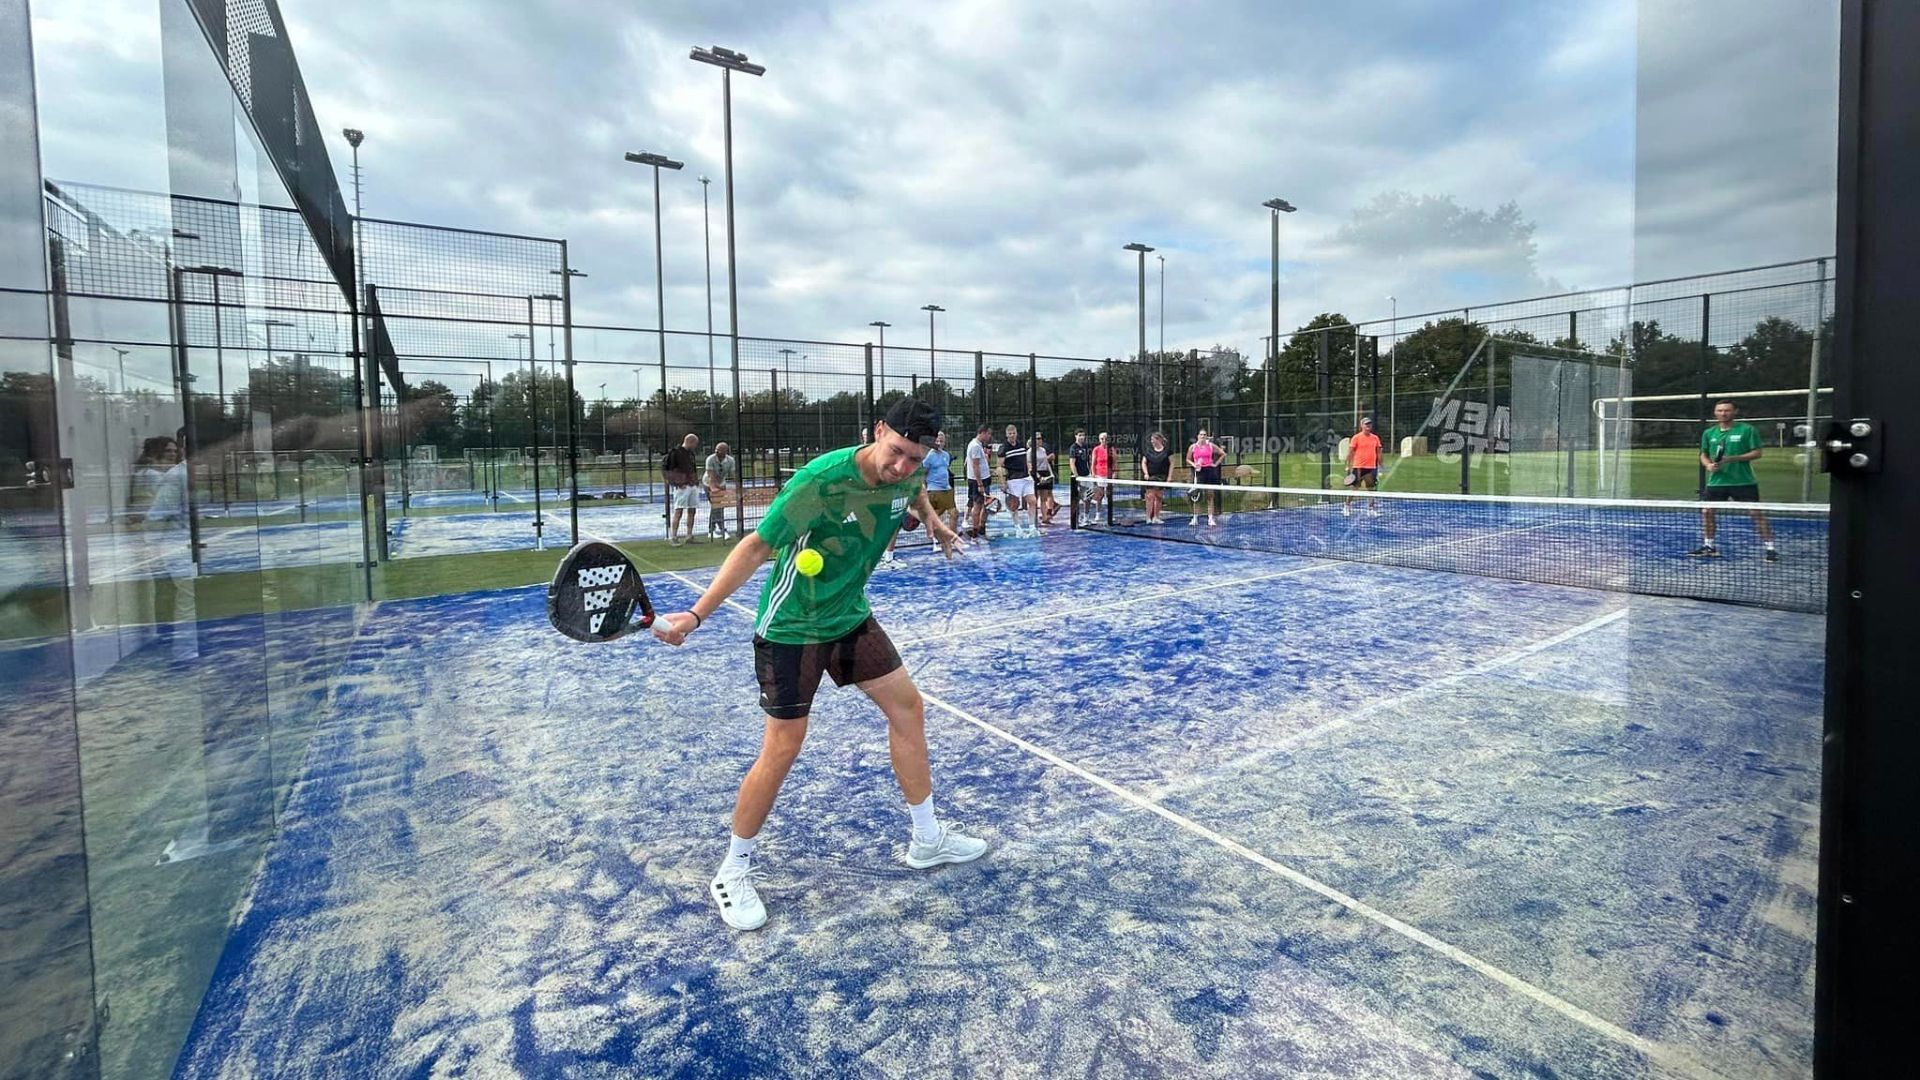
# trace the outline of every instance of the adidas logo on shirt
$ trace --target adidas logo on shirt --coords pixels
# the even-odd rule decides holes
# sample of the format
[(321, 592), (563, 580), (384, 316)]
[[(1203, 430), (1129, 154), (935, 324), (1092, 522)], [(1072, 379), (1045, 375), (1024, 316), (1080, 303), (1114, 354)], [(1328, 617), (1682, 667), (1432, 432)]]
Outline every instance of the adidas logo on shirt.
[(856, 513), (849, 511), (843, 521), (843, 524), (858, 524), (858, 519)]

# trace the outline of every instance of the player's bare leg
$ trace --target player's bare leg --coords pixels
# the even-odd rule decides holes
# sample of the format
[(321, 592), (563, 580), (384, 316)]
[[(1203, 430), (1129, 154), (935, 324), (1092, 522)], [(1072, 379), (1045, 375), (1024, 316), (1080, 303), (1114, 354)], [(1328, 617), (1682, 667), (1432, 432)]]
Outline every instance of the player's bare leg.
[(906, 858), (907, 865), (918, 869), (973, 860), (986, 852), (986, 843), (938, 823), (934, 813), (931, 778), (924, 727), (925, 701), (904, 667), (859, 685), (887, 717), (890, 755), (897, 780), (914, 822)]

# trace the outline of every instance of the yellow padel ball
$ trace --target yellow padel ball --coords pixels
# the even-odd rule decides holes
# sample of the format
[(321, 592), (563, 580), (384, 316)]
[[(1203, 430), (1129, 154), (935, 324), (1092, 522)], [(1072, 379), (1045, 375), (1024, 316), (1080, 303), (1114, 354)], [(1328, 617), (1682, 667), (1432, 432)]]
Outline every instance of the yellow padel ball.
[(824, 565), (824, 559), (820, 552), (815, 549), (808, 548), (800, 550), (795, 559), (795, 566), (798, 573), (804, 576), (811, 577), (817, 575), (822, 569)]

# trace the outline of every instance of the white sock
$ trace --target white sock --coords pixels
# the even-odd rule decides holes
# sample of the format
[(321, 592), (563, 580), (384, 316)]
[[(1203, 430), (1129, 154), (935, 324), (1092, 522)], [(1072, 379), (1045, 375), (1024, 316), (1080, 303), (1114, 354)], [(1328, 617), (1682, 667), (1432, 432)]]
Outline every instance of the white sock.
[(757, 838), (743, 838), (736, 835), (730, 835), (729, 852), (723, 864), (723, 869), (738, 869), (749, 865), (757, 842)]
[(931, 794), (919, 804), (909, 804), (908, 808), (912, 818), (914, 838), (924, 843), (931, 843), (939, 839), (939, 830), (936, 820), (933, 798)]
[(1714, 538), (1705, 538), (1703, 541), (1703, 546), (1710, 548), (1712, 548), (1716, 546)]
[(1775, 544), (1773, 540), (1766, 540), (1764, 544), (1765, 549), (1770, 551), (1775, 550)]

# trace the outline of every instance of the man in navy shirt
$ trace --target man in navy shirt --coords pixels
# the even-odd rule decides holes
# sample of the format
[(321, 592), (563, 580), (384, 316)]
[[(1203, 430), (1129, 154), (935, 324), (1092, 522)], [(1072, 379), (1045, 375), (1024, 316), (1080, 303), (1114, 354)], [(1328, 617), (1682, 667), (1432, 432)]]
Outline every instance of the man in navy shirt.
[[(1031, 475), (1029, 449), (1019, 438), (1017, 426), (1010, 424), (1005, 429), (1006, 441), (1000, 447), (1001, 465), (1004, 470), (1008, 506), (1015, 536), (1039, 536), (1038, 523), (1034, 508), (1035, 485)], [(1026, 523), (1021, 522), (1023, 509), (1028, 517)]]

